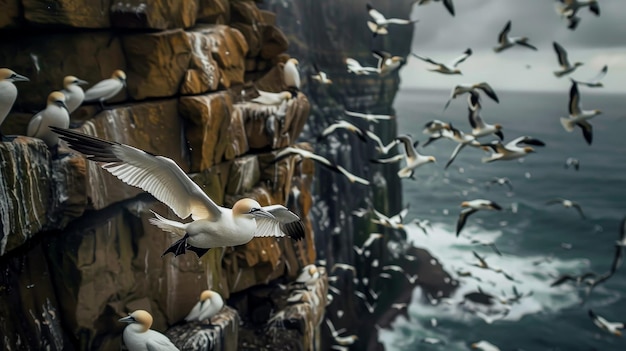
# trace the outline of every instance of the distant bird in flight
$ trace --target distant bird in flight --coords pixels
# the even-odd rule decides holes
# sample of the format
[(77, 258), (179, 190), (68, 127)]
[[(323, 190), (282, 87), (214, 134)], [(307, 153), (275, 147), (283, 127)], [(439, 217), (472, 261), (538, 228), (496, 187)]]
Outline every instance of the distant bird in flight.
[(487, 181), (486, 186), (489, 188), (490, 185), (496, 184), (501, 186), (506, 185), (510, 191), (513, 191), (513, 187), (511, 182), (509, 178), (505, 177), (500, 178), (496, 177), (493, 178), (488, 183)]
[(334, 132), (338, 129), (344, 129), (349, 131), (356, 135), (360, 139), (364, 142), (368, 142), (365, 136), (365, 131), (359, 127), (347, 121), (343, 120), (339, 120), (324, 129), (317, 139), (320, 140), (325, 138), (329, 135)]
[(580, 17), (576, 16), (579, 9), (583, 7), (589, 7), (590, 12), (598, 16), (600, 15), (600, 10), (599, 5), (597, 0), (557, 0), (557, 4), (556, 9), (560, 15), (568, 20), (568, 29), (572, 30), (576, 29), (580, 21)]
[(344, 113), (350, 116), (355, 117), (362, 118), (370, 122), (376, 123), (380, 120), (389, 120), (395, 118), (395, 116), (391, 115), (376, 114), (364, 113), (356, 112), (352, 111), (344, 110)]
[(321, 71), (317, 65), (313, 64), (316, 73), (310, 77), (313, 79), (324, 85), (328, 85), (332, 84), (332, 80), (328, 78), (328, 76), (325, 72)]
[(485, 148), (491, 148), (493, 152), (490, 156), (482, 159), (482, 163), (487, 163), (500, 160), (510, 160), (520, 158), (536, 151), (531, 146), (522, 147), (518, 146), (521, 144), (537, 146), (545, 146), (545, 143), (540, 140), (527, 136), (521, 136), (505, 144), (500, 141), (494, 141), (488, 144), (481, 144)]
[(352, 58), (346, 58), (345, 61), (347, 67), (347, 71), (353, 73), (357, 75), (368, 75), (371, 73), (378, 73), (378, 68), (374, 67), (365, 67), (361, 65), (358, 61)]
[(606, 75), (608, 71), (608, 66), (604, 65), (598, 74), (589, 80), (587, 81), (580, 81), (570, 78), (571, 81), (580, 85), (584, 85), (588, 87), (594, 88), (595, 87), (603, 87), (603, 83), (601, 81)]
[(529, 44), (527, 37), (509, 37), (508, 35), (511, 29), (511, 21), (509, 20), (503, 29), (500, 33), (498, 37), (498, 46), (494, 47), (494, 52), (498, 53), (506, 49), (508, 49), (516, 45), (518, 45), (526, 47), (536, 51), (538, 49), (534, 46)]
[(501, 140), (505, 139), (502, 132), (502, 124), (489, 124), (485, 122), (482, 118), (480, 114), (482, 107), (479, 101), (479, 97), (478, 92), (472, 91), (468, 99), (469, 103), (468, 114), (469, 123), (472, 128), (472, 133), (470, 134), (476, 138), (487, 136), (493, 134), (497, 136)]
[(384, 76), (392, 72), (400, 67), (405, 61), (403, 57), (399, 56), (394, 56), (387, 52), (377, 50), (373, 50), (372, 53), (378, 60), (377, 65), (379, 75)]
[(310, 151), (293, 147), (287, 147), (279, 151), (276, 155), (276, 161), (284, 158), (291, 154), (296, 154), (302, 156), (300, 157), (311, 159), (319, 163), (332, 171), (339, 173), (345, 176), (352, 183), (358, 183), (366, 185), (371, 183), (367, 180), (357, 176), (349, 172), (341, 166), (334, 164), (324, 157), (316, 154)]
[(588, 312), (589, 317), (592, 319), (593, 323), (601, 329), (607, 332), (616, 336), (622, 336), (622, 331), (619, 329), (624, 329), (625, 327), (624, 323), (615, 322), (611, 322), (593, 312), (590, 308)]
[(583, 212), (581, 206), (576, 202), (571, 201), (571, 200), (560, 198), (555, 198), (557, 199), (548, 200), (545, 205), (561, 204), (563, 207), (568, 208), (573, 208), (577, 210), (580, 215), (582, 219), (586, 219), (586, 217)]
[(461, 95), (467, 93), (476, 92), (479, 90), (481, 90), (494, 101), (499, 104), (499, 99), (495, 92), (490, 85), (486, 82), (481, 82), (474, 84), (464, 84), (456, 85), (452, 90), (450, 97), (447, 101), (444, 107), (444, 111), (449, 106), (452, 100)]
[(592, 125), (587, 121), (590, 119), (602, 113), (602, 111), (598, 109), (592, 110), (583, 110), (582, 107), (580, 92), (579, 92), (577, 84), (573, 82), (570, 90), (569, 111), (569, 117), (567, 118), (561, 117), (560, 120), (562, 125), (567, 132), (572, 132), (576, 126), (581, 128), (584, 138), (589, 145), (591, 145), (593, 138), (593, 130)]
[(404, 19), (391, 18), (387, 18), (381, 13), (370, 5), (371, 4), (366, 4), (366, 6), (368, 13), (374, 22), (370, 21), (367, 21), (367, 25), (372, 32), (374, 36), (380, 35), (384, 35), (388, 34), (387, 28), (389, 24), (405, 25), (414, 23), (415, 21)]
[[(444, 6), (447, 10), (452, 16), (455, 16), (455, 12), (454, 5), (452, 0), (432, 0), (432, 1), (437, 2), (442, 1)], [(418, 0), (417, 3), (418, 6), (429, 4), (431, 0)]]
[(496, 203), (492, 201), (483, 199), (476, 199), (474, 200), (461, 202), (461, 207), (465, 208), (461, 212), (457, 221), (456, 232), (456, 236), (458, 237), (466, 222), (468, 217), (472, 214), (480, 210), (492, 210), (501, 211), (502, 207)]
[(401, 178), (413, 178), (414, 170), (419, 167), (427, 163), (436, 162), (435, 157), (431, 156), (425, 156), (418, 153), (416, 149), (418, 145), (418, 140), (414, 144), (412, 138), (408, 135), (401, 135), (396, 138), (404, 147), (404, 154), (406, 163), (405, 167), (399, 170), (397, 174)]
[(571, 167), (572, 167), (577, 171), (578, 171), (580, 167), (580, 163), (578, 159), (572, 157), (568, 157), (570, 158), (567, 158), (564, 166), (567, 170), (568, 169)]
[(553, 42), (553, 46), (555, 51), (557, 55), (558, 62), (561, 67), (561, 71), (554, 71), (554, 75), (557, 77), (561, 77), (565, 75), (569, 74), (576, 70), (578, 67), (584, 64), (581, 62), (576, 62), (572, 65), (568, 60), (568, 56), (566, 51), (561, 45), (556, 42)]
[(471, 56), (473, 52), (472, 52), (471, 48), (467, 48), (462, 55), (456, 58), (447, 64), (437, 62), (427, 57), (420, 56), (414, 53), (410, 54), (421, 60), (434, 65), (438, 67), (433, 69), (429, 69), (429, 71), (442, 73), (443, 74), (462, 74), (460, 69), (456, 68), (457, 66)]

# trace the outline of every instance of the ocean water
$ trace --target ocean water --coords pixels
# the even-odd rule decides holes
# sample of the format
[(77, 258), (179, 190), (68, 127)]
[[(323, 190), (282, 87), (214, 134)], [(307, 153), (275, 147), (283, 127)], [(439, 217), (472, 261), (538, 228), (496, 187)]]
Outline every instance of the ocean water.
[[(493, 295), (511, 297), (513, 285), (522, 293), (533, 293), (513, 306), (506, 318), (490, 324), (454, 305), (431, 305), (418, 288), (414, 292), (407, 319), (401, 316), (387, 329), (379, 330), (379, 338), (387, 350), (468, 350), (473, 342), (485, 339), (503, 350), (626, 350), (626, 339), (605, 333), (594, 325), (586, 312), (590, 308), (610, 321), (626, 321), (626, 267), (622, 267), (611, 279), (596, 288), (588, 301), (581, 306), (585, 289), (567, 285), (550, 288), (554, 276), (564, 273), (577, 274), (591, 270), (601, 274), (611, 267), (620, 220), (626, 213), (626, 105), (623, 95), (613, 95), (581, 88), (585, 109), (603, 109), (603, 114), (591, 120), (594, 130), (593, 145), (587, 145), (579, 130), (569, 133), (562, 128), (558, 118), (567, 114), (568, 91), (556, 93), (498, 92), (501, 103), (496, 104), (484, 96), (482, 116), (488, 123), (502, 123), (505, 141), (524, 135), (542, 139), (547, 145), (520, 161), (505, 161), (483, 164), (480, 159), (487, 155), (483, 150), (469, 147), (464, 149), (446, 172), (443, 168), (455, 146), (450, 140), (440, 140), (418, 151), (424, 154), (436, 156), (438, 163), (425, 165), (415, 172), (416, 180), (403, 180), (404, 202), (411, 205), (407, 220), (417, 218), (430, 220), (434, 225), (428, 236), (413, 226), (407, 234), (414, 245), (428, 249), (452, 275), (459, 268), (482, 279), (460, 278), (460, 287), (452, 300), (460, 300), (465, 293), (481, 289)], [(465, 96), (454, 101), (444, 114), (442, 110), (449, 91), (405, 90), (399, 92), (394, 103), (398, 118), (399, 134), (408, 133), (423, 143), (428, 137), (422, 133), (423, 124), (433, 119), (453, 122), (455, 127), (470, 132)], [(461, 201), (479, 198), (493, 200), (507, 210), (499, 212), (480, 211), (470, 216), (459, 239), (454, 234)], [(489, 264), (500, 267), (514, 277), (517, 282), (510, 282), (503, 275), (469, 266), (475, 261), (472, 250), (485, 257)], [(575, 210), (556, 205), (548, 206), (544, 202), (558, 196), (579, 202), (588, 218), (583, 221)], [(494, 177), (508, 177), (513, 185), (513, 191), (497, 185), (487, 188), (484, 184)], [(503, 256), (498, 256), (488, 247), (472, 244), (470, 238), (495, 242)], [(581, 167), (579, 171), (563, 168), (567, 157), (579, 158)], [(425, 336), (443, 340), (446, 345), (428, 345), (420, 342)], [(552, 258), (548, 263), (532, 264), (547, 257)], [(571, 244), (571, 249), (562, 249), (562, 243)], [(431, 318), (437, 319), (437, 327), (432, 327)]]

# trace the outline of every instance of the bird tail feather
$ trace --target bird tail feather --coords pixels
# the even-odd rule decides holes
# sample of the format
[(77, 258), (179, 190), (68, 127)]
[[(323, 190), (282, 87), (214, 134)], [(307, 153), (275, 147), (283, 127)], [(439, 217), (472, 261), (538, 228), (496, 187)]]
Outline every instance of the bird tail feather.
[(561, 117), (560, 120), (560, 121), (562, 125), (566, 131), (571, 132), (574, 130), (575, 125), (569, 118), (565, 118)]
[(150, 223), (160, 228), (161, 230), (175, 234), (179, 236), (185, 236), (187, 224), (182, 223), (164, 218), (154, 211), (150, 211), (155, 215), (155, 218), (148, 219)]

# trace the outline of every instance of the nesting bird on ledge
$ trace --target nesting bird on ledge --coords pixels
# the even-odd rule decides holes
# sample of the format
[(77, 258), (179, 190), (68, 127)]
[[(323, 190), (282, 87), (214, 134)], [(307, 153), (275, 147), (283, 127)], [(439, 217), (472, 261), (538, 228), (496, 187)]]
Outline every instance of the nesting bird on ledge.
[(180, 218), (192, 217), (193, 221), (185, 223), (167, 219), (153, 212), (157, 218), (151, 218), (150, 222), (163, 230), (182, 237), (168, 248), (163, 255), (171, 252), (176, 256), (186, 253), (187, 248), (201, 257), (211, 248), (246, 244), (255, 237), (281, 237), (288, 236), (296, 240), (302, 239), (305, 235), (303, 223), (298, 216), (281, 205), (261, 206), (255, 199), (243, 198), (236, 202), (232, 209), (219, 206), (192, 181), (174, 161), (166, 157), (153, 155), (129, 145), (108, 141), (67, 129), (52, 128), (71, 148), (84, 154), (89, 160), (100, 163), (101, 167), (127, 184), (143, 189), (168, 206)]

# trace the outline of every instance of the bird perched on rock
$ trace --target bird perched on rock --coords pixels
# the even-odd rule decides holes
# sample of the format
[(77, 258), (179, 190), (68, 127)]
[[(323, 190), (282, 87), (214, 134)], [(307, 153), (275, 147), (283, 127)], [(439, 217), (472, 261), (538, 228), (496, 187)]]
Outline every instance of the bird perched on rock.
[(64, 88), (62, 92), (66, 97), (66, 105), (69, 113), (71, 113), (77, 109), (82, 103), (84, 99), (85, 95), (83, 90), (79, 85), (85, 85), (89, 83), (74, 76), (66, 76), (63, 81)]
[(250, 100), (253, 102), (265, 105), (280, 105), (283, 101), (287, 101), (291, 99), (293, 95), (290, 91), (283, 91), (278, 93), (268, 92), (258, 90), (259, 96)]
[(100, 81), (90, 88), (84, 93), (84, 102), (98, 101), (103, 110), (104, 108), (104, 101), (108, 100), (116, 96), (126, 85), (126, 74), (121, 70), (115, 70), (112, 75), (111, 78)]
[(27, 136), (38, 138), (44, 141), (49, 148), (53, 149), (57, 147), (59, 138), (57, 134), (51, 131), (48, 127), (68, 128), (70, 123), (69, 113), (65, 102), (67, 97), (60, 91), (56, 91), (49, 94), (46, 108), (32, 117), (27, 128)]
[(170, 351), (179, 350), (166, 336), (156, 331), (150, 329), (153, 322), (153, 318), (150, 313), (144, 310), (136, 310), (126, 317), (119, 319), (120, 322), (129, 323), (129, 325), (124, 329), (123, 336), (124, 343), (129, 351), (149, 351), (153, 350), (166, 351)]
[(224, 306), (224, 301), (220, 294), (214, 291), (210, 290), (203, 290), (200, 295), (200, 299), (194, 306), (190, 312), (185, 318), (186, 322), (195, 321), (202, 321), (208, 319), (210, 324), (210, 319), (214, 316), (218, 314)]
[[(18, 74), (11, 70), (7, 68), (0, 68), (0, 126), (2, 124), (9, 113), (17, 97), (18, 92), (16, 86), (12, 83), (22, 81), (30, 81), (27, 77)], [(6, 139), (1, 133), (0, 135), (3, 141)]]
[(294, 58), (289, 58), (285, 63), (283, 69), (283, 80), (285, 84), (288, 89), (292, 94), (296, 94), (300, 90), (301, 84), (300, 75), (298, 69), (299, 64), (298, 60)]
[(85, 154), (89, 160), (100, 163), (101, 167), (127, 184), (143, 189), (165, 204), (180, 218), (192, 217), (192, 221), (185, 223), (167, 219), (155, 213), (156, 218), (151, 218), (150, 222), (165, 231), (182, 237), (165, 251), (164, 255), (170, 252), (177, 256), (185, 253), (187, 249), (194, 251), (201, 258), (210, 248), (241, 245), (247, 243), (255, 237), (281, 237), (288, 236), (296, 240), (302, 239), (305, 233), (304, 226), (299, 217), (282, 205), (261, 206), (257, 201), (251, 198), (244, 198), (236, 201), (232, 209), (219, 206), (194, 182), (186, 174), (173, 160), (163, 156), (156, 156), (128, 145), (101, 139), (67, 129), (53, 128), (71, 148)]

